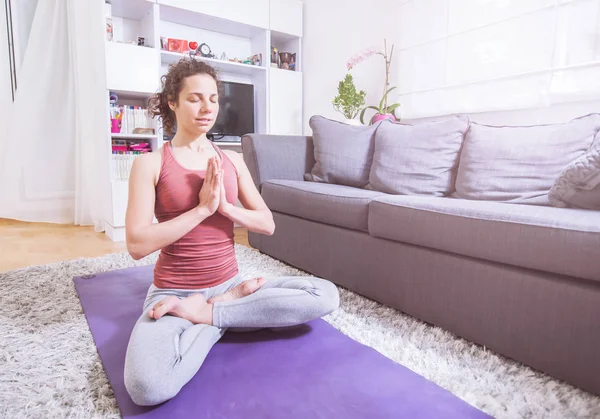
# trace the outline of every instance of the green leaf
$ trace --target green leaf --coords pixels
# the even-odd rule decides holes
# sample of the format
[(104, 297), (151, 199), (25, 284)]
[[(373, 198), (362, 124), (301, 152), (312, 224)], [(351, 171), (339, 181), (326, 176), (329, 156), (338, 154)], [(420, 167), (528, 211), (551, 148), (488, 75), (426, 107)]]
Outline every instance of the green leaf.
[(372, 109), (378, 112), (380, 111), (380, 109), (374, 106), (366, 106), (362, 111), (360, 115), (360, 120), (363, 125), (364, 123), (364, 115), (367, 109)]
[(391, 105), (390, 105), (385, 109), (385, 113), (392, 113), (396, 110), (395, 109), (402, 105), (400, 103), (396, 103)]
[(364, 125), (364, 118), (365, 110), (366, 112), (367, 108), (365, 108), (361, 111), (360, 116), (360, 120), (363, 125)]
[(388, 89), (383, 96), (381, 100), (379, 105), (379, 109), (383, 112), (380, 113), (386, 113), (384, 109), (383, 110), (383, 105), (385, 101), (385, 100), (388, 95), (392, 90), (396, 89), (396, 87), (391, 87), (393, 88)]
[(332, 103), (335, 110), (343, 114), (347, 118), (351, 119), (355, 117), (365, 102), (366, 92), (362, 91), (357, 92), (356, 88), (354, 84), (352, 75), (348, 72), (344, 79), (338, 83), (338, 95), (333, 99)]

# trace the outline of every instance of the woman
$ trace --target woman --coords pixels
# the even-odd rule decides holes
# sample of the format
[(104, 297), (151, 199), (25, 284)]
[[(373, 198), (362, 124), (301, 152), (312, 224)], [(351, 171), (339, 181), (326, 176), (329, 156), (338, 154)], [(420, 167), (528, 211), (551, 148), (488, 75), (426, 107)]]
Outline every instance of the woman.
[[(131, 333), (125, 362), (125, 385), (133, 401), (139, 405), (155, 405), (174, 397), (197, 372), (209, 351), (227, 329), (242, 331), (254, 328), (292, 326), (326, 315), (339, 307), (338, 289), (331, 282), (313, 277), (258, 278), (245, 281), (240, 277), (234, 251), (233, 224), (237, 223), (251, 231), (269, 235), (273, 234), (275, 227), (272, 215), (255, 186), (243, 159), (235, 152), (222, 151), (207, 138), (207, 133), (214, 124), (218, 113), (218, 80), (214, 69), (207, 64), (191, 59), (184, 59), (172, 66), (163, 78), (163, 89), (150, 100), (150, 112), (160, 117), (167, 133), (177, 128), (174, 138), (165, 144), (160, 153), (152, 153), (137, 158), (131, 171), (126, 222), (127, 248), (135, 260), (161, 249), (154, 271), (154, 280), (147, 294), (142, 314)], [(244, 208), (236, 207), (238, 197)], [(159, 222), (153, 225), (153, 212)]]

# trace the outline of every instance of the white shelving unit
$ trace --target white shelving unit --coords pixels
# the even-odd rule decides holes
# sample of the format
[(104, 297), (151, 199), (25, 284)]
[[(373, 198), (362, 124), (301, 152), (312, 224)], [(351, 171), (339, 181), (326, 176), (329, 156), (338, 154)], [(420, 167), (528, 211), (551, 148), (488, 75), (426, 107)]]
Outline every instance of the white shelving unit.
[(111, 136), (112, 139), (138, 139), (142, 140), (146, 139), (150, 140), (159, 138), (158, 137), (158, 135), (154, 134), (130, 134), (112, 133)]
[[(117, 93), (119, 99), (118, 103), (147, 107), (147, 101), (160, 87), (160, 77), (167, 72), (169, 66), (185, 56), (180, 53), (161, 50), (161, 37), (183, 39), (209, 45), (215, 58), (195, 57), (215, 67), (221, 80), (252, 84), (255, 92), (255, 132), (265, 134), (302, 135), (302, 56), (301, 52), (303, 4), (300, 0), (106, 0), (110, 5), (113, 28), (113, 41), (106, 41), (107, 105), (109, 92)], [(127, 199), (127, 181), (111, 180), (111, 201), (106, 214), (106, 233), (115, 241), (125, 240), (124, 222)], [(163, 134), (159, 123), (155, 123), (155, 135), (133, 134), (111, 134), (109, 140), (147, 140), (156, 152), (163, 146)], [(272, 45), (279, 51), (296, 54), (296, 70), (292, 71), (272, 67), (270, 62)], [(228, 60), (235, 58), (243, 60), (256, 54), (262, 54), (262, 65), (250, 65)], [(220, 147), (241, 152), (241, 143), (232, 141), (215, 142)], [(138, 37), (144, 37), (144, 47), (129, 42), (137, 43)], [(224, 52), (227, 60), (220, 59)]]
[[(251, 76), (267, 71), (266, 67), (233, 62), (224, 61), (219, 59), (200, 57), (196, 57), (197, 60), (206, 62), (216, 69), (219, 73), (231, 73)], [(162, 63), (168, 64), (175, 63), (186, 55), (175, 52), (161, 51), (160, 55)]]

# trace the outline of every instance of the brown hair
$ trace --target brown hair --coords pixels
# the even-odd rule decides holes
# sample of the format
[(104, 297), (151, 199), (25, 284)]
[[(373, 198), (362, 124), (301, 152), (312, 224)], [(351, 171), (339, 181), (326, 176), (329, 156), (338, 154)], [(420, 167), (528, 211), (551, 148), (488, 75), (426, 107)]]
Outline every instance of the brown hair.
[(219, 88), (219, 82), (216, 70), (210, 65), (192, 58), (185, 57), (176, 63), (171, 65), (167, 74), (161, 77), (162, 86), (161, 91), (152, 96), (148, 102), (148, 113), (153, 118), (158, 116), (161, 118), (164, 131), (167, 135), (172, 135), (176, 122), (175, 114), (169, 106), (168, 102), (171, 101), (178, 103), (179, 94), (183, 87), (183, 81), (187, 77), (199, 74), (206, 74), (212, 77)]

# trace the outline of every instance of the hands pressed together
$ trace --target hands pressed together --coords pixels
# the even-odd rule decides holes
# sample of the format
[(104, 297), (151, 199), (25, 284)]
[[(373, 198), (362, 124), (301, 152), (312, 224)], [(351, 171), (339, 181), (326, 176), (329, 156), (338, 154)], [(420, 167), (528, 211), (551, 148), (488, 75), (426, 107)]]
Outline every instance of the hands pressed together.
[(224, 183), (224, 171), (222, 167), (222, 163), (219, 157), (213, 157), (209, 159), (204, 182), (199, 193), (199, 209), (205, 211), (209, 216), (218, 211), (220, 213), (226, 216), (228, 211), (233, 205), (227, 201)]

